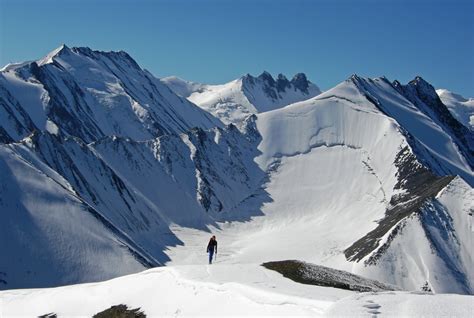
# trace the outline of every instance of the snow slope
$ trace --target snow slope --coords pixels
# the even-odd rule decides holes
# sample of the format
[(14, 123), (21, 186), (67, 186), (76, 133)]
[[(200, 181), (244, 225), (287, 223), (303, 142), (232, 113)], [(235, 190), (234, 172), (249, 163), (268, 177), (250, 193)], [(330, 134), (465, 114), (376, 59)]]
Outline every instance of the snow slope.
[(207, 316), (231, 317), (240, 316), (279, 316), (336, 317), (357, 315), (362, 317), (375, 315), (380, 316), (444, 316), (469, 317), (474, 309), (473, 297), (458, 295), (435, 295), (427, 293), (394, 292), (374, 293), (359, 293), (333, 288), (305, 285), (293, 282), (277, 273), (256, 265), (195, 265), (190, 266), (162, 267), (96, 284), (87, 284), (39, 290), (15, 290), (0, 292), (3, 301), (0, 310), (7, 316), (21, 316), (30, 317), (53, 313), (61, 316), (89, 317), (114, 305), (125, 304), (132, 308), (139, 308), (149, 317), (184, 317)]
[[(205, 131), (197, 128), (181, 135), (169, 135), (143, 142), (138, 142), (127, 138), (109, 137), (87, 145), (78, 138), (65, 138), (47, 133), (38, 132), (17, 143), (2, 145), (15, 152), (12, 160), (18, 164), (25, 162), (41, 175), (64, 184), (71, 193), (92, 210), (94, 215), (116, 231), (124, 234), (132, 247), (139, 250), (141, 255), (149, 261), (141, 267), (132, 269), (118, 267), (105, 273), (99, 271), (93, 275), (74, 275), (67, 283), (88, 282), (125, 274), (164, 263), (170, 259), (164, 252), (167, 247), (183, 244), (169, 229), (170, 225), (206, 230), (206, 225), (214, 224), (224, 209), (228, 210), (253, 193), (264, 175), (253, 161), (256, 154), (250, 121), (249, 132), (245, 135), (232, 126)], [(64, 284), (64, 277), (75, 274), (77, 268), (51, 257), (50, 262), (58, 262), (54, 265), (62, 270), (52, 271), (43, 279), (36, 274), (31, 274), (29, 286), (41, 287)], [(58, 248), (63, 244), (72, 244), (70, 255), (80, 255), (80, 249), (69, 241), (81, 242), (80, 237), (63, 237), (60, 241), (49, 240), (37, 242), (37, 250)], [(0, 217), (7, 224), (14, 223), (22, 231), (27, 231), (27, 225), (15, 219), (15, 203), (10, 203), (2, 206)], [(18, 270), (10, 265), (0, 269), (9, 278), (3, 288), (26, 287)], [(25, 251), (21, 247), (4, 250), (5, 260), (19, 258)], [(10, 182), (21, 182), (23, 177), (16, 172), (11, 174)], [(88, 234), (107, 239), (99, 233), (91, 233), (87, 231), (83, 232), (85, 242), (89, 241)], [(21, 237), (12, 236), (8, 238), (17, 244), (21, 244)], [(101, 248), (90, 251), (98, 258), (102, 253)], [(48, 226), (60, 228), (61, 224), (52, 223)], [(48, 235), (43, 228), (37, 235)], [(239, 220), (243, 220), (244, 215), (235, 215)], [(32, 205), (33, 212), (44, 213), (43, 210), (37, 211)], [(7, 202), (14, 201), (17, 197), (10, 197)], [(33, 180), (37, 179), (37, 175), (32, 175)]]
[(94, 141), (106, 136), (113, 135), (129, 137), (139, 140), (149, 139), (165, 134), (183, 132), (193, 127), (210, 128), (222, 125), (217, 119), (175, 94), (148, 72), (140, 68), (136, 62), (125, 52), (106, 52), (94, 51), (88, 48), (69, 48), (63, 45), (38, 61), (6, 67), (0, 73), (0, 136), (4, 141), (21, 139), (36, 130), (75, 136), (87, 142)]
[(167, 77), (160, 80), (167, 85), (176, 93), (186, 98), (212, 114), (227, 124), (231, 123), (239, 124), (249, 115), (276, 109), (299, 101), (308, 99), (321, 93), (320, 89), (314, 84), (307, 80), (305, 74), (299, 72), (289, 81), (284, 75), (279, 74), (276, 80), (268, 72), (264, 72), (256, 78), (249, 74), (225, 84), (219, 85), (207, 85), (186, 81), (176, 77)]
[[(85, 280), (92, 281), (108, 279), (119, 275), (140, 271), (157, 263), (147, 259), (137, 246), (105, 219), (93, 208), (76, 195), (66, 180), (42, 163), (38, 163), (44, 171), (39, 170), (31, 162), (25, 161), (15, 149), (6, 145), (0, 145), (0, 209), (2, 222), (0, 222), (0, 247), (2, 254), (0, 261), (1, 280), (0, 288), (11, 286), (22, 288), (33, 286), (47, 286), (69, 284)], [(33, 160), (40, 161), (33, 154)]]
[[(472, 293), (470, 270), (472, 252), (469, 248), (472, 237), (472, 187), (460, 178), (435, 175), (418, 160), (419, 156), (410, 145), (421, 142), (407, 132), (430, 134), (443, 134), (441, 129), (383, 79), (369, 80), (353, 77), (334, 88), (312, 99), (258, 115), (257, 128), (262, 137), (257, 149), (262, 153), (255, 159), (262, 170), (267, 172), (267, 178), (261, 189), (230, 211), (234, 215), (240, 213), (251, 213), (251, 223), (222, 223), (213, 230), (227, 248), (221, 260), (232, 263), (261, 263), (267, 261), (286, 259), (297, 259), (357, 273), (410, 290), (419, 290), (428, 282), (436, 292)], [(169, 264), (195, 264), (202, 261), (202, 242), (206, 241), (209, 233), (173, 228), (173, 232), (184, 242), (184, 246), (178, 246), (167, 252), (172, 260)], [(418, 226), (411, 235), (400, 230), (401, 225), (426, 216), (428, 206), (438, 217), (433, 217), (434, 227)], [(449, 247), (432, 248), (434, 232), (461, 238), (446, 243)], [(449, 188), (459, 194), (451, 200), (457, 204), (438, 203), (437, 195)], [(406, 257), (400, 256), (398, 263), (391, 262), (392, 249), (405, 253)], [(411, 126), (403, 127), (405, 111), (412, 113)], [(462, 163), (462, 156), (452, 143), (443, 145), (454, 152)], [(398, 117), (387, 117), (386, 108), (394, 111), (401, 107)], [(445, 227), (442, 220), (451, 218), (463, 220)], [(444, 149), (438, 151), (433, 146), (431, 156), (442, 156)], [(396, 237), (406, 243), (398, 245)]]
[(458, 94), (452, 92), (446, 89), (437, 89), (436, 92), (439, 96), (442, 101), (448, 108), (454, 117), (462, 124), (471, 130), (474, 130), (474, 99), (472, 98), (467, 99)]

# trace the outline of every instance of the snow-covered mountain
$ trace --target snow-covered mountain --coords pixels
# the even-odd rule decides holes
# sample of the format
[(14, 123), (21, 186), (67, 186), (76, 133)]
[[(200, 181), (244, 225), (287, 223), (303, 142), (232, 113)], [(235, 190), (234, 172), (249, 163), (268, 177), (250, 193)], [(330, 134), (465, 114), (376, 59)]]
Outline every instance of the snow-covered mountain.
[(8, 65), (1, 70), (0, 77), (0, 138), (4, 141), (17, 141), (37, 130), (78, 137), (87, 142), (94, 141), (106, 136), (114, 135), (128, 137), (138, 140), (145, 140), (165, 134), (184, 132), (193, 127), (209, 128), (222, 125), (217, 119), (172, 92), (150, 73), (142, 69), (126, 52), (104, 52), (94, 51), (88, 48), (71, 48), (63, 45), (37, 61)]
[(207, 85), (183, 80), (177, 77), (168, 77), (160, 80), (167, 85), (176, 93), (186, 98), (212, 114), (227, 124), (233, 123), (238, 125), (249, 115), (276, 109), (300, 101), (305, 100), (320, 94), (321, 90), (307, 79), (305, 74), (301, 73), (296, 74), (290, 81), (283, 74), (279, 74), (275, 80), (269, 72), (264, 72), (257, 77), (248, 74), (240, 78), (225, 84), (219, 85)]
[[(180, 265), (191, 265), (197, 272), (204, 271), (204, 251), (210, 232), (216, 233), (219, 241), (219, 262), (233, 274), (199, 275), (188, 278), (195, 282), (208, 279), (224, 284), (237, 280), (239, 266), (246, 264), (246, 275), (261, 275), (260, 263), (285, 259), (295, 259), (347, 271), (409, 290), (430, 289), (436, 293), (450, 292), (468, 294), (474, 293), (472, 215), (474, 198), (473, 133), (457, 121), (438, 97), (433, 87), (419, 77), (405, 85), (382, 78), (370, 79), (353, 76), (323, 94), (307, 88), (306, 98), (285, 107), (282, 99), (291, 100), (290, 92), (302, 91), (304, 82), (295, 77), (285, 89), (279, 91), (275, 79), (274, 94), (280, 93), (273, 104), (264, 104), (272, 94), (263, 90), (270, 81), (265, 73), (257, 78), (247, 76), (231, 83), (225, 92), (247, 110), (239, 113), (229, 112), (239, 124), (225, 126), (214, 117), (175, 93), (147, 72), (140, 69), (126, 53), (62, 47), (39, 61), (6, 66), (0, 74), (0, 174), (0, 250), (0, 288), (5, 289), (24, 287), (41, 287), (102, 280), (166, 264), (182, 274)], [(177, 92), (186, 97), (212, 95), (209, 86), (185, 85)], [(167, 280), (163, 284), (182, 284), (181, 279)], [(246, 96), (253, 86), (254, 100)], [(236, 100), (244, 96), (248, 104)]]
[[(49, 286), (83, 281), (102, 280), (160, 265), (171, 259), (164, 253), (167, 247), (182, 243), (170, 230), (171, 225), (204, 230), (206, 225), (214, 224), (222, 210), (228, 210), (254, 192), (263, 174), (252, 160), (256, 152), (252, 134), (243, 134), (232, 126), (224, 129), (217, 127), (208, 131), (197, 128), (180, 135), (168, 135), (141, 142), (113, 136), (88, 144), (76, 137), (63, 138), (48, 132), (35, 133), (18, 143), (0, 144), (0, 148), (3, 152), (1, 175), (10, 177), (0, 179), (0, 206), (5, 214), (0, 229), (5, 237), (0, 242), (0, 246), (9, 257), (2, 258), (0, 266), (8, 277), (4, 280), (9, 287)], [(92, 239), (108, 240), (118, 235), (113, 241), (129, 259), (121, 262), (121, 266), (108, 270), (106, 264), (115, 261), (113, 257), (102, 259), (104, 266), (96, 267), (93, 263), (93, 259), (103, 257), (103, 249), (112, 249), (104, 244), (101, 248), (88, 241)], [(84, 227), (88, 224), (66, 214), (62, 220), (61, 208), (72, 213), (81, 213), (95, 221), (94, 226), (102, 229), (96, 233)], [(62, 196), (73, 203), (55, 204), (56, 198)], [(84, 241), (69, 232), (70, 227), (84, 235)], [(26, 177), (18, 170), (24, 166), (31, 170)], [(21, 247), (31, 241), (36, 242), (33, 249)], [(52, 250), (46, 258), (37, 250)], [(25, 277), (18, 271), (23, 268), (32, 274)], [(40, 230), (29, 231), (30, 223)], [(51, 267), (62, 269), (50, 272)], [(77, 265), (86, 260), (84, 267)]]
[(446, 105), (453, 116), (462, 124), (471, 130), (474, 130), (474, 99), (472, 98), (467, 99), (460, 95), (452, 92), (446, 89), (437, 89), (436, 92), (438, 94), (444, 105)]
[[(256, 159), (262, 169), (270, 172), (270, 179), (265, 188), (272, 200), (261, 209), (266, 218), (262, 222), (272, 229), (252, 239), (258, 242), (255, 251), (271, 250), (275, 258), (301, 259), (347, 270), (409, 289), (418, 289), (427, 281), (435, 291), (472, 293), (472, 252), (468, 252), (472, 239), (472, 187), (465, 182), (473, 183), (473, 172), (450, 136), (432, 119), (398, 93), (397, 88), (384, 78), (371, 80), (354, 76), (334, 88), (312, 99), (259, 115), (257, 125), (263, 139), (258, 148), (263, 154)], [(417, 239), (412, 249), (408, 243), (399, 247), (398, 252), (391, 252), (398, 237), (404, 238), (408, 228), (406, 224), (423, 218), (416, 231)], [(397, 257), (395, 262), (392, 253), (407, 253), (411, 257)], [(413, 257), (419, 257), (420, 250), (426, 250), (426, 255), (413, 262)], [(441, 195), (446, 192), (453, 193), (453, 197), (442, 199)], [(466, 181), (449, 176), (460, 173)], [(251, 260), (256, 255), (249, 251)]]

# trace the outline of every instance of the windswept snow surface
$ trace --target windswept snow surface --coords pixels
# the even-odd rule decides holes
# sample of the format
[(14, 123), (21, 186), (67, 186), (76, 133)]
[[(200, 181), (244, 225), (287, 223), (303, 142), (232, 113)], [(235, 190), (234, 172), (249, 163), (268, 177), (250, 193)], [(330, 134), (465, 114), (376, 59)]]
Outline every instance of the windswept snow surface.
[(249, 74), (225, 84), (219, 85), (209, 85), (196, 83), (183, 80), (174, 76), (161, 79), (161, 81), (167, 85), (176, 93), (186, 98), (212, 114), (227, 124), (232, 123), (238, 125), (249, 115), (276, 109), (293, 103), (311, 98), (321, 93), (320, 89), (314, 84), (307, 80), (305, 74), (300, 73), (295, 75), (290, 81), (281, 73), (275, 80), (268, 72), (264, 72), (256, 78)]
[(442, 101), (448, 108), (454, 117), (461, 123), (472, 131), (474, 130), (474, 99), (472, 98), (467, 99), (460, 95), (452, 92), (446, 89), (437, 89), (436, 91)]

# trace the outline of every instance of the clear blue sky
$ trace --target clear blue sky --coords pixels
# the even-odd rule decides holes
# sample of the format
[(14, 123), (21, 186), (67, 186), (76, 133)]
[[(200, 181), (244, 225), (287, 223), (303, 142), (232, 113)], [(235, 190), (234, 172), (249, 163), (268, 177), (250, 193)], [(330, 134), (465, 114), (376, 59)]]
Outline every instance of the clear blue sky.
[(190, 80), (207, 83), (223, 83), (247, 73), (257, 75), (265, 69), (275, 75), (280, 72), (291, 76), (297, 72), (305, 72), (311, 80), (326, 90), (354, 73), (371, 77), (384, 75), (405, 82), (420, 74), (437, 88), (446, 88), (474, 98), (474, 0), (468, 0), (312, 0), (187, 0), (150, 1), (142, 0), (42, 0), (0, 0), (0, 62), (2, 66), (8, 62), (37, 59), (65, 42), (68, 46), (86, 46), (100, 50), (125, 50), (134, 57), (140, 65), (159, 77), (174, 75)]

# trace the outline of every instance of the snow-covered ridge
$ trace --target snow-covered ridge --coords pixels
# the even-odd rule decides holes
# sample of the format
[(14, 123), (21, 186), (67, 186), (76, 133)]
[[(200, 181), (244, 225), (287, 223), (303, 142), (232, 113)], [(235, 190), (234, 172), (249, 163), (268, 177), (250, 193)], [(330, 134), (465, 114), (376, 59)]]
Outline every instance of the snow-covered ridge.
[(114, 135), (128, 137), (138, 140), (150, 139), (165, 134), (185, 132), (193, 127), (210, 128), (223, 125), (216, 118), (171, 91), (150, 73), (143, 69), (125, 52), (107, 52), (95, 51), (88, 48), (71, 48), (63, 45), (38, 61), (4, 68), (0, 75), (0, 128), (2, 140), (19, 140), (36, 130), (65, 135), (76, 136), (88, 142), (97, 140), (105, 136)]
[(296, 74), (290, 81), (283, 74), (279, 74), (275, 80), (269, 72), (264, 72), (257, 77), (248, 74), (240, 78), (225, 84), (219, 85), (210, 85), (202, 84), (186, 81), (176, 77), (171, 77), (160, 79), (174, 91), (219, 118), (225, 123), (230, 123), (239, 124), (249, 115), (263, 112), (275, 109), (300, 101), (313, 97), (321, 93), (320, 89), (314, 84), (307, 79), (305, 74), (301, 73)]
[(371, 316), (376, 314), (383, 317), (406, 316), (445, 316), (468, 317), (473, 310), (472, 296), (454, 295), (436, 295), (426, 292), (403, 292), (359, 293), (338, 289), (304, 285), (293, 282), (277, 273), (266, 269), (256, 264), (240, 264), (222, 265), (213, 266), (199, 265), (155, 268), (144, 272), (99, 283), (69, 286), (51, 289), (34, 290), (16, 290), (1, 292), (5, 316), (37, 316), (53, 313), (59, 316), (77, 316), (90, 317), (115, 305), (124, 304), (131, 308), (139, 308), (147, 317), (198, 316), (215, 316), (224, 317), (247, 316), (307, 316), (316, 317)]
[[(449, 136), (452, 142), (464, 158), (471, 171), (474, 169), (474, 133), (459, 122), (451, 113), (447, 107), (440, 99), (433, 86), (419, 76), (405, 85), (401, 85), (397, 80), (393, 84), (394, 88), (398, 91), (423, 113), (427, 116)], [(462, 174), (458, 172), (454, 174)]]
[[(304, 225), (297, 225), (299, 238), (317, 246), (309, 252), (311, 256), (303, 256), (306, 261), (317, 262), (344, 269), (351, 268), (355, 272), (406, 288), (420, 288), (428, 280), (433, 289), (469, 293), (473, 290), (457, 280), (458, 272), (465, 272), (467, 267), (460, 271), (446, 264), (445, 280), (427, 279), (430, 271), (442, 271), (443, 262), (450, 262), (442, 253), (438, 255), (432, 269), (424, 271), (416, 278), (401, 281), (391, 276), (391, 269), (376, 261), (378, 253), (384, 255), (393, 238), (402, 235), (396, 226), (419, 213), (423, 207), (450, 183), (452, 176), (438, 177), (430, 168), (440, 175), (461, 173), (466, 181), (473, 183), (473, 175), (463, 153), (459, 151), (453, 137), (440, 126), (438, 118), (428, 116), (403, 96), (385, 78), (369, 79), (352, 76), (348, 80), (312, 99), (290, 105), (284, 108), (258, 115), (257, 126), (263, 138), (258, 148), (263, 154), (256, 159), (262, 169), (272, 171), (272, 179), (266, 189), (274, 200), (264, 208), (264, 213), (288, 223), (297, 223), (299, 219), (316, 223), (312, 226), (319, 229), (321, 234), (301, 237)], [(284, 249), (288, 245), (283, 242), (282, 254), (275, 253), (281, 257), (301, 259), (304, 250), (294, 254)], [(361, 267), (345, 264), (335, 256), (333, 250), (343, 250), (347, 261), (357, 263)], [(290, 230), (283, 230), (277, 234), (285, 237)], [(471, 253), (460, 252), (457, 257), (463, 257)], [(328, 197), (326, 193), (334, 193), (337, 199)], [(409, 260), (401, 267), (410, 269)], [(272, 211), (291, 211), (290, 215)], [(428, 232), (421, 230), (421, 236), (429, 236)], [(469, 222), (470, 216), (466, 213), (464, 222)], [(447, 159), (445, 148), (452, 152)], [(443, 145), (438, 144), (439, 140), (447, 140)], [(429, 140), (434, 135), (438, 136), (436, 140)], [(276, 232), (272, 240), (278, 241)], [(404, 272), (396, 274), (402, 276), (408, 273)], [(457, 167), (453, 167), (453, 162), (457, 162)]]

